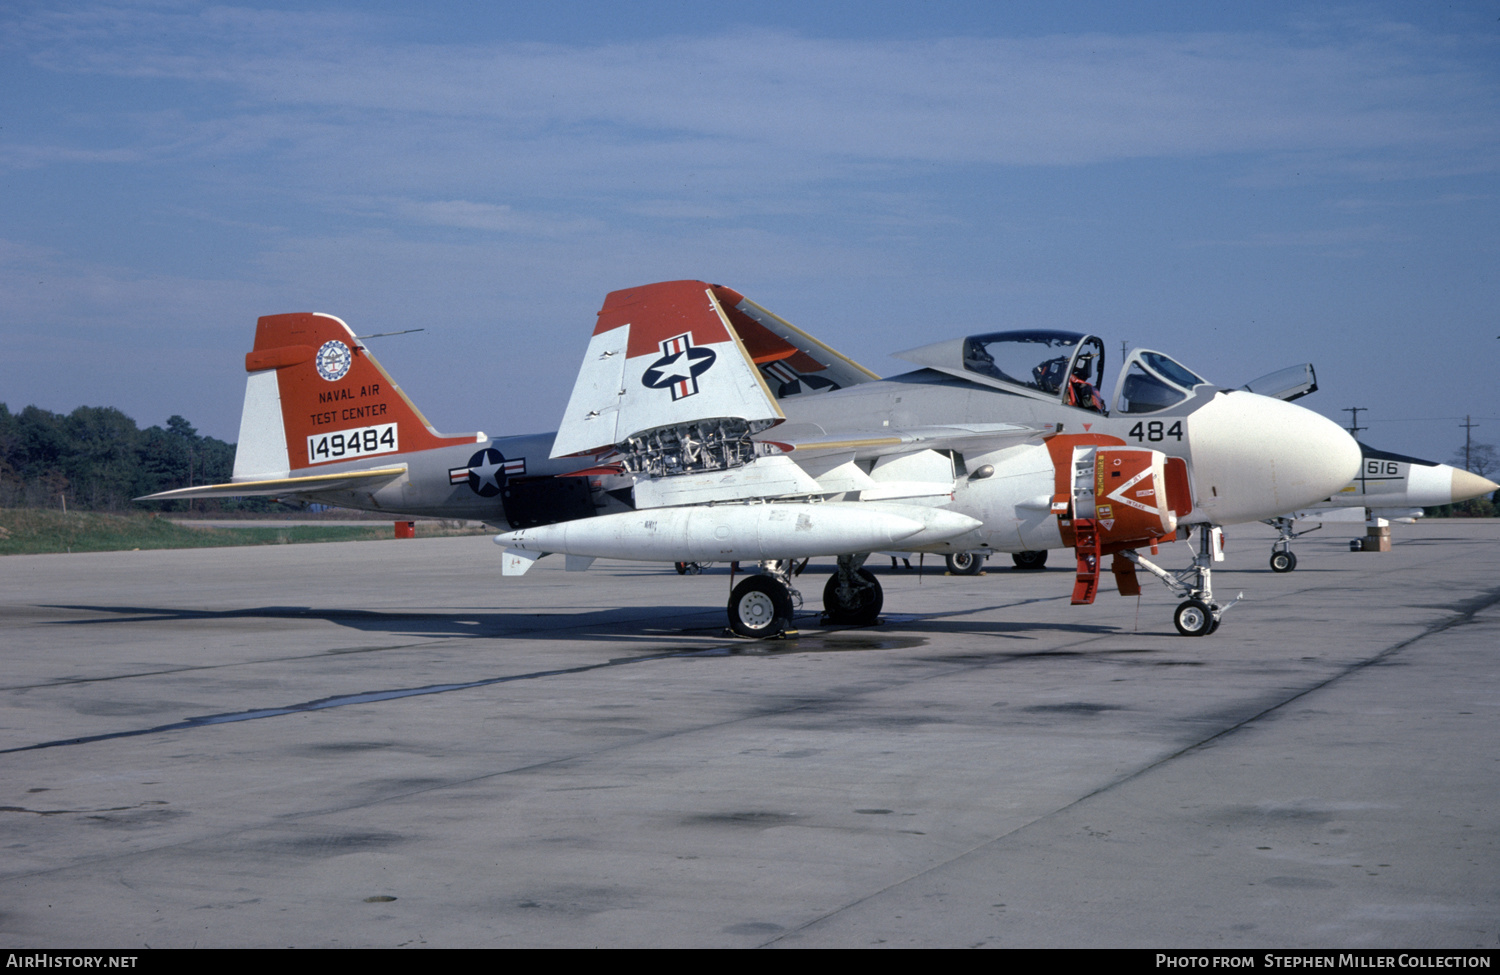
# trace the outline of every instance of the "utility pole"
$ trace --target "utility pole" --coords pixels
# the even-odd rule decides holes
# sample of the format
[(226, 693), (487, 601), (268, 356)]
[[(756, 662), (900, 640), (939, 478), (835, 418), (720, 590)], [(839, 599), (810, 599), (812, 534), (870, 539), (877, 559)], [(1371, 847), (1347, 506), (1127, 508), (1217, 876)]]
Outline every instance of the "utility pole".
[(1466, 414), (1465, 421), (1462, 425), (1466, 431), (1466, 439), (1464, 451), (1465, 455), (1465, 470), (1471, 470), (1471, 465), (1472, 429), (1479, 425), (1472, 422), (1471, 416)]
[(1352, 407), (1350, 408), (1343, 408), (1342, 412), (1349, 412), (1352, 414), (1351, 425), (1348, 429), (1351, 436), (1357, 436), (1358, 432), (1367, 428), (1357, 426), (1358, 412), (1369, 410), (1368, 408), (1360, 407)]

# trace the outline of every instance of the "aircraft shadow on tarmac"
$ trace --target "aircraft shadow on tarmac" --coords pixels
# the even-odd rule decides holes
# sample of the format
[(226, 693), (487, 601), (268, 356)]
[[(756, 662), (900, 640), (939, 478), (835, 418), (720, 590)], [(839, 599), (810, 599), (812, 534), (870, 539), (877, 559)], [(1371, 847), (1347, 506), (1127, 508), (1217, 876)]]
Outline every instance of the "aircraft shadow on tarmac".
[[(88, 626), (146, 623), (177, 623), (198, 624), (251, 619), (324, 621), (364, 632), (437, 639), (459, 638), (484, 639), (524, 637), (539, 640), (573, 640), (600, 636), (624, 642), (658, 641), (668, 636), (726, 640), (748, 647), (763, 644), (791, 647), (798, 639), (759, 641), (726, 634), (722, 609), (699, 606), (654, 606), (648, 610), (615, 608), (573, 613), (534, 613), (454, 611), (388, 612), (295, 606), (248, 607), (224, 610), (92, 604), (51, 604), (45, 608), (102, 615), (91, 618), (52, 621), (47, 625)], [(1088, 623), (1010, 621), (990, 619), (959, 619), (1040, 600), (1021, 600), (990, 607), (969, 608), (951, 613), (884, 615), (882, 624), (872, 627), (820, 627), (820, 614), (812, 608), (797, 612), (795, 623), (802, 629), (804, 644), (815, 634), (880, 634), (879, 644), (894, 636), (969, 635), (1028, 640), (1033, 632), (1091, 635), (1119, 634), (1119, 627)], [(679, 625), (662, 625), (668, 619)]]

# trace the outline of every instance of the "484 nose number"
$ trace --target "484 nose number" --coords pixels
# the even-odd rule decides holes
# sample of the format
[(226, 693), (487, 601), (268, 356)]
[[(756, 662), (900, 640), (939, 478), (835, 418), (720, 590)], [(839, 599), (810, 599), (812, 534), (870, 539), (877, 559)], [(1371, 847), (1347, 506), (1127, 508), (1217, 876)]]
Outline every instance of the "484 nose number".
[(1181, 420), (1172, 423), (1169, 428), (1164, 421), (1137, 422), (1129, 431), (1127, 435), (1139, 442), (1160, 442), (1170, 437), (1179, 442), (1183, 439), (1183, 428)]
[(319, 463), (398, 451), (396, 424), (392, 423), (308, 436), (307, 443), (309, 463)]

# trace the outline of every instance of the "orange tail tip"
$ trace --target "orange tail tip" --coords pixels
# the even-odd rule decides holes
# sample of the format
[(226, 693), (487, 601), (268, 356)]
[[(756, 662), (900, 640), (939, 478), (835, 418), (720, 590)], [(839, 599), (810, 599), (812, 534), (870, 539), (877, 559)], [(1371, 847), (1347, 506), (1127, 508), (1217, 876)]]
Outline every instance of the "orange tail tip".
[(478, 435), (452, 436), (439, 435), (343, 321), (329, 314), (297, 313), (260, 317), (253, 350), (245, 357), (248, 376), (234, 475), (236, 481), (274, 476), (333, 463), (370, 459), (377, 464), (387, 455), (475, 442)]

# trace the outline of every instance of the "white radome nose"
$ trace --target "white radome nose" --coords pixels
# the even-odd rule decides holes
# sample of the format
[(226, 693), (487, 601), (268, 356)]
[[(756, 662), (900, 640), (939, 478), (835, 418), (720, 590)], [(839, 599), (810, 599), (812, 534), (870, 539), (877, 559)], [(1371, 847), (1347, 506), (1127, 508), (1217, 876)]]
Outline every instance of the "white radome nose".
[(1191, 469), (1196, 506), (1193, 519), (1228, 524), (1269, 518), (1325, 500), (1353, 480), (1358, 473), (1362, 458), (1359, 446), (1351, 436), (1332, 421), (1309, 410), (1282, 401), (1242, 391), (1218, 394), (1211, 402), (1191, 415), (1188, 423)]

